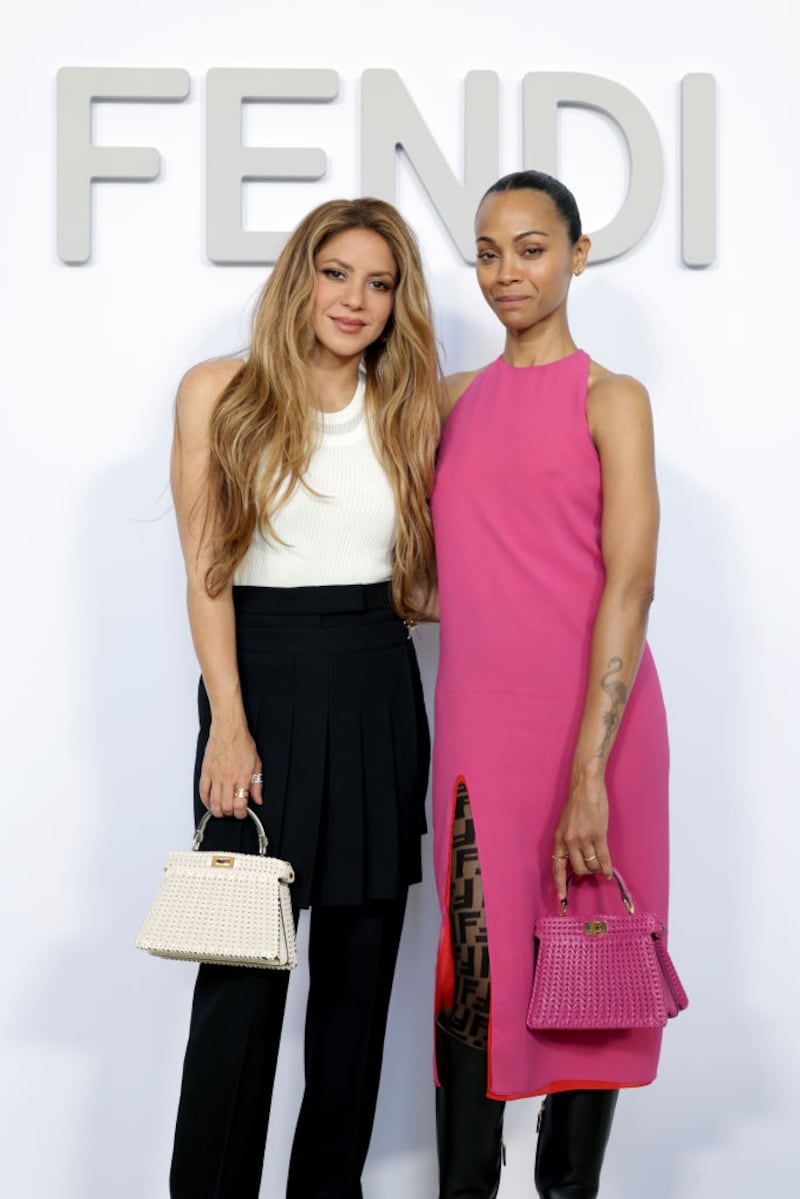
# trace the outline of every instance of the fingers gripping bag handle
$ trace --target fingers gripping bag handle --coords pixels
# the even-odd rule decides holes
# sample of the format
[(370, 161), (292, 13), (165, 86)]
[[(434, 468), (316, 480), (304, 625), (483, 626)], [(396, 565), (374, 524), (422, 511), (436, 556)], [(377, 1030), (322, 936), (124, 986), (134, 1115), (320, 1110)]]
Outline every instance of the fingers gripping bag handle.
[(295, 877), (291, 864), (267, 855), (268, 841), (262, 822), (250, 808), (247, 813), (255, 825), (258, 841), (258, 853), (203, 851), (201, 847), (212, 812), (206, 812), (196, 828), (191, 849), (168, 853), (162, 882), (136, 939), (137, 946), (156, 956), (211, 963), (288, 970), (296, 964), (295, 927), (289, 888)]

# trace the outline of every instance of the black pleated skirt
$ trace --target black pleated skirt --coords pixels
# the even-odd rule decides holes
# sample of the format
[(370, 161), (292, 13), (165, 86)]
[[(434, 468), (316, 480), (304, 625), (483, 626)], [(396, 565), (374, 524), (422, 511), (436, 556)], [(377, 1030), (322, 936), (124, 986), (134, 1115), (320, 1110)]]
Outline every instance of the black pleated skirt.
[[(404, 624), (390, 608), (388, 583), (364, 585), (290, 588), (234, 587), (238, 663), (247, 720), (264, 766), (263, 806), (256, 809), (270, 840), (269, 853), (290, 862), (294, 868), (293, 901), (296, 906), (355, 904), (397, 897), (421, 877), (420, 836), (426, 831), (425, 806), (430, 754), (429, 733), (415, 651)], [(226, 818), (211, 821), (202, 848), (248, 852), (257, 850), (252, 822)], [(199, 730), (195, 771), (195, 817), (198, 822), (205, 810), (199, 800), (199, 776), (212, 718), (202, 678), (199, 689)]]

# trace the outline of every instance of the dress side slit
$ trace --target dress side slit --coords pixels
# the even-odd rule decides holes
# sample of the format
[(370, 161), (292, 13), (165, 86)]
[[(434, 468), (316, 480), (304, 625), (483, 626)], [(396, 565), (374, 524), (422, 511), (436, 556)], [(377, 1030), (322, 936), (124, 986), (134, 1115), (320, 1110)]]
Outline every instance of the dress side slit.
[(458, 782), (452, 830), (449, 905), (454, 965), (454, 989), (452, 1006), (446, 1014), (446, 1026), (451, 1033), (473, 1046), (486, 1048), (488, 1043), (490, 1003), (490, 967), (482, 877), (471, 806), (466, 784), (463, 779)]

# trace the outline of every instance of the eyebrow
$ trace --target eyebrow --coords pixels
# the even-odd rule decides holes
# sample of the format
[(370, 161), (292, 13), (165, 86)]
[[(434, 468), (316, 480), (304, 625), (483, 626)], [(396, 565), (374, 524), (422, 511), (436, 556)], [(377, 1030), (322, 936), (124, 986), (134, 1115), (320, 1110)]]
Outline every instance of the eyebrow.
[[(517, 242), (529, 236), (538, 236), (549, 237), (550, 235), (546, 231), (534, 230), (530, 230), (521, 232), (513, 237), (513, 242)], [(476, 241), (484, 241), (496, 244), (495, 239), (485, 235), (481, 235), (476, 238)]]
[[(321, 261), (320, 265), (325, 264), (335, 264), (347, 270), (352, 270), (356, 269), (352, 265), (347, 263), (342, 260), (332, 256)], [(384, 277), (392, 279), (394, 281), (396, 277), (394, 273), (387, 271), (374, 271), (368, 273), (368, 277)]]

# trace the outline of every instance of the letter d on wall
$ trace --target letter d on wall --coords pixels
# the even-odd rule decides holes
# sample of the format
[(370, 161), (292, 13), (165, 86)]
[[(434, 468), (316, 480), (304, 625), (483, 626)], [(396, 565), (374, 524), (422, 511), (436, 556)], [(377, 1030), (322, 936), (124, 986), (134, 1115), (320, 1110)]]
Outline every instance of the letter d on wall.
[(629, 159), (629, 185), (627, 194), (619, 213), (604, 228), (591, 234), (592, 242), (591, 264), (619, 257), (638, 243), (653, 223), (660, 204), (663, 184), (663, 157), (657, 129), (647, 110), (633, 93), (621, 85), (603, 77), (586, 74), (537, 72), (526, 75), (523, 83), (524, 139), (524, 159), (526, 168), (540, 170), (554, 175), (558, 174), (557, 135), (557, 110), (559, 106), (583, 107), (603, 112), (615, 122), (626, 140)]
[(94, 181), (152, 181), (160, 175), (161, 158), (155, 148), (95, 146), (92, 142), (91, 106), (94, 101), (182, 101), (189, 93), (191, 81), (188, 72), (182, 69), (154, 68), (61, 68), (57, 78), (57, 130), (58, 158), (57, 247), (59, 258), (67, 264), (81, 264), (90, 260), (92, 245), (91, 186)]

